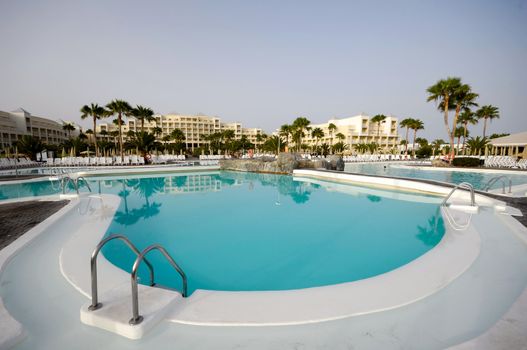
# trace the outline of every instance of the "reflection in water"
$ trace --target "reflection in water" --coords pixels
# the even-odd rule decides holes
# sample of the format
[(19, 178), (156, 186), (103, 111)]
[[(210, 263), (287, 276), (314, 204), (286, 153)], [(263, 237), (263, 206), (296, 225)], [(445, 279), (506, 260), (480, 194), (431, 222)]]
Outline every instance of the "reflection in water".
[(383, 199), (381, 197), (374, 195), (367, 195), (368, 200), (375, 203), (375, 202), (379, 202)]
[(443, 234), (445, 231), (444, 222), (442, 218), (437, 211), (436, 214), (429, 218), (426, 226), (417, 226), (418, 231), (419, 233), (415, 236), (427, 246), (433, 246), (437, 245), (443, 236)]
[[(276, 187), (278, 196), (282, 195), (290, 197), (294, 202), (300, 204), (308, 202), (313, 191), (317, 190), (321, 185), (304, 182), (294, 181), (292, 177), (250, 173), (244, 174), (226, 172), (221, 175), (195, 175), (149, 178), (138, 178), (106, 181), (110, 186), (119, 189), (118, 195), (122, 198), (122, 208), (116, 212), (116, 222), (126, 226), (132, 225), (143, 219), (147, 219), (158, 215), (162, 204), (154, 200), (155, 196), (160, 193), (167, 194), (197, 193), (206, 192), (218, 192), (223, 188), (237, 186), (246, 183), (254, 188), (256, 182), (264, 186), (271, 186)], [(144, 200), (144, 204), (138, 207), (131, 207), (130, 200), (132, 194)], [(379, 201), (380, 197), (375, 198), (371, 201)]]
[(308, 202), (312, 193), (321, 186), (319, 185), (306, 182), (294, 181), (291, 176), (279, 176), (272, 174), (246, 173), (231, 173), (227, 172), (222, 174), (222, 183), (226, 183), (230, 180), (231, 183), (236, 184), (245, 182), (252, 183), (258, 182), (263, 186), (269, 186), (276, 187), (279, 194), (290, 197), (295, 203), (300, 204)]

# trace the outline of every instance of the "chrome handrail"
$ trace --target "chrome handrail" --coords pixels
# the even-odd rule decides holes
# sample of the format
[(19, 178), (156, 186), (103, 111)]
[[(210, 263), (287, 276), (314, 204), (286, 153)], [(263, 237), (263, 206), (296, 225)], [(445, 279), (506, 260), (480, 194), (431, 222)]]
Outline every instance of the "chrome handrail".
[(182, 295), (185, 299), (187, 296), (187, 277), (183, 271), (164, 248), (161, 245), (155, 244), (149, 246), (142, 251), (135, 261), (132, 270), (131, 278), (132, 296), (132, 311), (133, 315), (129, 322), (130, 325), (136, 325), (142, 322), (143, 318), (139, 313), (138, 293), (137, 274), (139, 266), (142, 260), (145, 259), (146, 254), (153, 250), (159, 250), (168, 261), (171, 265), (180, 275), (182, 279), (183, 286)]
[(87, 187), (90, 193), (91, 191), (92, 193), (91, 187), (90, 187), (88, 182), (87, 181), (84, 176), (79, 176), (79, 178), (78, 176), (76, 180), (77, 188), (77, 193), (79, 189), (79, 180), (82, 179)]
[(471, 201), (471, 206), (475, 206), (475, 195), (473, 185), (467, 182), (462, 182), (454, 187), (450, 192), (444, 199), (440, 206), (445, 206), (448, 200), (457, 189), (463, 189), (468, 190), (470, 191)]
[[(117, 239), (123, 241), (138, 257), (142, 254), (135, 246), (126, 236), (118, 234), (114, 234), (107, 237), (100, 242), (96, 247), (92, 253), (90, 262), (91, 270), (91, 281), (92, 303), (88, 308), (89, 311), (93, 311), (98, 309), (102, 307), (102, 303), (98, 302), (97, 274), (97, 257), (100, 251), (106, 243), (112, 240)], [(148, 260), (144, 259), (147, 265), (150, 270), (150, 278), (151, 286), (155, 285), (154, 284), (154, 272), (153, 267)]]
[(62, 193), (65, 194), (66, 190), (66, 185), (69, 181), (70, 182), (72, 183), (77, 194), (79, 194), (79, 180), (82, 179), (90, 192), (92, 192), (91, 188), (88, 183), (86, 179), (82, 176), (80, 176), (75, 179), (72, 178), (68, 175), (66, 175), (61, 178), (62, 188)]
[(502, 194), (505, 194), (505, 188), (506, 184), (505, 180), (507, 179), (509, 182), (509, 189), (508, 193), (511, 193), (512, 191), (512, 182), (511, 178), (505, 175), (499, 175), (501, 176), (497, 176), (490, 179), (484, 187), (484, 191), (487, 192), (489, 191), (491, 186), (499, 180), (502, 180), (503, 184), (502, 190)]
[(453, 229), (457, 231), (461, 231), (467, 229), (469, 226), (471, 221), (472, 215), (472, 213), (469, 214), (467, 222), (465, 224), (461, 224), (455, 221), (454, 217), (452, 215), (449, 210), (447, 206), (441, 206), (441, 211), (444, 215), (450, 225)]

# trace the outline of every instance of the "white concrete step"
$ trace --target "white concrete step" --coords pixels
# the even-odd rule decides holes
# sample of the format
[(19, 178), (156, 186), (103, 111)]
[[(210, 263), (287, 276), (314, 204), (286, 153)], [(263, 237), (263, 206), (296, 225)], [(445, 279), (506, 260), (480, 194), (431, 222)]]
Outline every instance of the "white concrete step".
[(104, 306), (94, 311), (89, 311), (90, 302), (82, 306), (80, 313), (80, 319), (85, 324), (103, 329), (131, 339), (139, 339), (163, 319), (166, 314), (170, 311), (178, 300), (181, 302), (183, 298), (179, 292), (160, 288), (138, 285), (139, 303), (139, 315), (143, 316), (143, 321), (136, 325), (130, 325), (129, 321), (132, 317), (132, 308), (131, 287), (130, 283), (125, 283), (116, 288), (99, 296), (99, 301)]

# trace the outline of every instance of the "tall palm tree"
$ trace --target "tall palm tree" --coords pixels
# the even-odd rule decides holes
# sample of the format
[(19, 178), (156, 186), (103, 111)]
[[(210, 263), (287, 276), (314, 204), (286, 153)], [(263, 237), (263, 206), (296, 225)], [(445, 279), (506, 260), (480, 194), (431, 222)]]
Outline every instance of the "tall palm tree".
[(338, 130), (337, 126), (333, 123), (329, 123), (328, 128), (329, 135), (330, 139), (330, 149), (333, 150), (333, 136), (334, 132)]
[(144, 107), (140, 105), (138, 105), (130, 111), (130, 115), (133, 116), (136, 120), (140, 120), (141, 122), (141, 132), (144, 132), (144, 125), (145, 121), (150, 122), (157, 120), (154, 116), (154, 111), (148, 107)]
[(379, 115), (375, 115), (371, 120), (372, 123), (376, 123), (377, 125), (377, 138), (381, 137), (380, 136), (380, 126), (382, 122), (385, 122), (386, 116), (381, 114), (377, 114)]
[(315, 148), (318, 149), (318, 143), (320, 140), (320, 139), (324, 137), (324, 133), (322, 129), (317, 127), (318, 128), (314, 128), (311, 132), (311, 137), (314, 138), (315, 138)]
[[(458, 123), (459, 116), (462, 110), (464, 111), (468, 110), (472, 107), (475, 107), (479, 105), (475, 101), (479, 96), (479, 95), (471, 91), (471, 87), (467, 84), (463, 84), (457, 91), (455, 95), (455, 103), (456, 105), (454, 119), (453, 129), (452, 133), (455, 134)], [(457, 135), (453, 135), (454, 137)]]
[(457, 127), (456, 127), (454, 131), (455, 136), (457, 139), (457, 145), (456, 149), (459, 156), (460, 151), (459, 147), (460, 145), (460, 141), (461, 137), (463, 137), (465, 133), (465, 129), (461, 126)]
[(122, 137), (122, 117), (129, 115), (132, 108), (128, 102), (121, 100), (116, 99), (109, 103), (106, 107), (109, 111), (108, 115), (113, 115), (117, 114), (118, 118), (117, 119), (118, 123), (119, 139), (118, 138), (120, 151), (121, 161), (124, 161), (124, 155)]
[(476, 111), (476, 113), (477, 117), (484, 120), (483, 137), (484, 139), (486, 136), (486, 134), (487, 120), (498, 119), (500, 115), (499, 114), (499, 108), (491, 105), (485, 105)]
[(405, 155), (407, 155), (408, 143), (408, 136), (410, 127), (414, 119), (410, 118), (404, 118), (400, 123), (400, 127), (404, 127), (406, 128), (405, 145)]
[(463, 138), (462, 153), (464, 154), (465, 151), (466, 139), (468, 135), (468, 124), (470, 124), (474, 125), (478, 123), (478, 120), (475, 114), (470, 109), (466, 109), (459, 115), (458, 119), (458, 123), (462, 125), (464, 130), (463, 134)]
[(295, 135), (296, 133), (296, 138), (295, 142), (297, 147), (297, 151), (301, 150), (302, 144), (302, 138), (305, 134), (304, 135), (304, 130), (310, 130), (309, 126), (311, 122), (306, 118), (304, 117), (300, 117), (295, 119), (292, 125), (293, 129), (296, 130)]
[(413, 156), (415, 156), (415, 147), (417, 131), (419, 130), (423, 130), (424, 128), (424, 124), (421, 120), (417, 119), (414, 119), (411, 124), (410, 128), (414, 131), (413, 139), (413, 143), (412, 152)]
[(80, 119), (85, 119), (89, 117), (93, 118), (93, 139), (96, 155), (98, 158), (99, 154), (96, 139), (96, 124), (97, 120), (107, 116), (107, 114), (105, 109), (97, 104), (91, 103), (90, 106), (86, 105), (83, 106), (80, 111), (82, 114)]
[(231, 129), (228, 129), (223, 131), (221, 136), (224, 141), (225, 154), (229, 153), (228, 152), (229, 147), (230, 148), (232, 140), (236, 139), (235, 138), (235, 131)]
[[(462, 85), (461, 78), (453, 77), (447, 77), (449, 78), (440, 80), (435, 84), (429, 87), (427, 91), (429, 95), (426, 101), (435, 101), (438, 105), (438, 109), (443, 110), (444, 125), (450, 140), (450, 148), (452, 152), (454, 148), (454, 142), (453, 133), (450, 127), (449, 118), (449, 110), (454, 109), (455, 106), (452, 100), (455, 98), (455, 95)], [(455, 129), (455, 124), (451, 127)]]
[[(285, 124), (281, 126), (278, 134), (278, 139), (277, 137), (276, 141), (279, 142), (281, 141), (281, 137), (285, 137), (286, 141), (285, 140), (285, 144), (288, 144), (289, 142), (289, 136), (291, 135), (292, 131), (292, 126), (288, 124)], [(284, 148), (285, 150), (285, 145)]]

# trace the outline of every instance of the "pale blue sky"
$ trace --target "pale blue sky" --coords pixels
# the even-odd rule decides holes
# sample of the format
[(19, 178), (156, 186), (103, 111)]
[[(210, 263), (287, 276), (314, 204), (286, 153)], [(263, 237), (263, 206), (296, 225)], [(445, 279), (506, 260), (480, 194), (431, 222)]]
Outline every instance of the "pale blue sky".
[[(34, 114), (77, 121), (80, 107), (89, 102), (104, 104), (114, 98), (127, 99), (130, 103), (148, 105), (157, 112), (204, 113), (271, 131), (299, 116), (306, 116), (313, 122), (323, 122), (333, 116), (344, 117), (364, 112), (373, 115), (379, 113), (423, 119), (426, 130), (421, 134), (431, 139), (438, 137), (446, 139), (441, 116), (432, 103), (426, 103), (426, 88), (441, 78), (459, 75), (480, 94), (479, 103), (499, 106), (502, 118), (492, 123), (490, 132), (514, 132), (527, 130), (527, 2), (518, 0), (490, 1), (144, 1), (0, 1), (0, 110), (13, 110), (21, 106)], [(473, 131), (480, 135), (481, 127)]]

